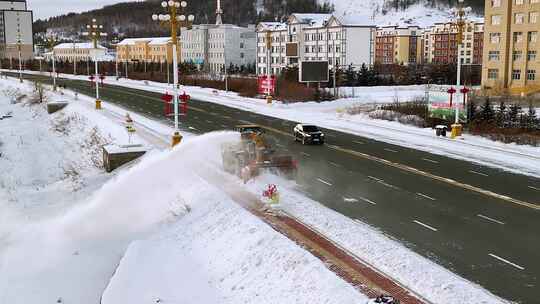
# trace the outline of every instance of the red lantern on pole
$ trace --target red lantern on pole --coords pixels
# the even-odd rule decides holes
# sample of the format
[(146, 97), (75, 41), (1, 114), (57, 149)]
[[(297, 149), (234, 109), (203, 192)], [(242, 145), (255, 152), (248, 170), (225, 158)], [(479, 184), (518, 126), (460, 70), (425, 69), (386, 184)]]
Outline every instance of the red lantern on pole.
[(187, 115), (188, 106), (188, 102), (190, 99), (190, 95), (186, 94), (185, 91), (184, 91), (182, 95), (179, 96), (181, 101), (181, 106), (180, 115)]
[(450, 107), (452, 107), (453, 94), (457, 93), (456, 92), (456, 89), (455, 89), (452, 87), (448, 89), (447, 92), (449, 95), (450, 93), (450, 99), (449, 104), (450, 102)]
[(167, 116), (171, 115), (172, 113), (172, 102), (173, 96), (167, 93), (163, 94), (161, 98), (164, 102), (164, 115)]
[(469, 91), (471, 90), (466, 87), (463, 87), (460, 91), (463, 95), (463, 106), (467, 105), (466, 104), (467, 93), (471, 92)]

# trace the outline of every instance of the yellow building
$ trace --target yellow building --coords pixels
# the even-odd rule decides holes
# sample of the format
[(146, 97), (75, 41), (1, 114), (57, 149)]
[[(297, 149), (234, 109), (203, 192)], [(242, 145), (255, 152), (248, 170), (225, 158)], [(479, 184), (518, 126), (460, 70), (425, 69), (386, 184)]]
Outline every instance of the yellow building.
[(118, 61), (153, 62), (172, 62), (172, 43), (170, 37), (158, 37), (156, 38), (130, 38), (122, 40), (121, 42), (117, 44), (117, 57)]
[(540, 92), (540, 58), (538, 54), (540, 50), (540, 41), (538, 41), (538, 32), (540, 28), (540, 0), (486, 0), (485, 7), (485, 27), (482, 81), (482, 87), (495, 93), (508, 89), (511, 94), (525, 94)]
[(402, 64), (406, 65), (411, 64), (417, 64), (422, 63), (422, 41), (421, 36), (422, 32), (420, 28), (416, 26), (403, 27), (389, 26), (377, 29), (375, 47), (375, 62), (382, 64)]

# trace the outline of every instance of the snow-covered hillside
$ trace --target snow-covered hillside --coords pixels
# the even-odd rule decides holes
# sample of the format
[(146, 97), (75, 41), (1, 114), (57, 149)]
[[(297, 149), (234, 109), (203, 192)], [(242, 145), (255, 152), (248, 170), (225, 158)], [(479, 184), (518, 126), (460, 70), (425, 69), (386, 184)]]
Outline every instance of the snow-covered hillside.
[[(396, 10), (386, 5), (387, 0), (329, 0), (335, 7), (335, 13), (338, 15), (360, 15), (369, 16), (377, 26), (396, 25), (416, 25), (425, 28), (430, 26), (438, 22), (445, 22), (453, 19), (448, 6), (441, 5), (432, 8), (425, 0), (418, 1), (420, 2), (411, 6), (404, 10)], [(482, 19), (480, 16), (471, 16), (471, 18)]]

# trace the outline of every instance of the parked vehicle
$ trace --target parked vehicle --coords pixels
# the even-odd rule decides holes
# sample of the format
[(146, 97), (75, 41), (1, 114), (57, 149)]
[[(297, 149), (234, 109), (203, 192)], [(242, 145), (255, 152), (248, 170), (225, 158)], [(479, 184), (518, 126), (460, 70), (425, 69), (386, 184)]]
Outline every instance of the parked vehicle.
[(317, 126), (313, 125), (297, 124), (293, 130), (295, 141), (299, 141), (303, 144), (324, 144), (325, 138), (324, 134)]

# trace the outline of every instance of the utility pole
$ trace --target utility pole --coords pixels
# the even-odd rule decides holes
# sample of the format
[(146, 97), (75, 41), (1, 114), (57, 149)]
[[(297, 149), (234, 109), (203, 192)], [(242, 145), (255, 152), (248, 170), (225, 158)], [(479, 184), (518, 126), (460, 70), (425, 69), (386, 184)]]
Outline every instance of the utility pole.
[(99, 47), (98, 42), (99, 38), (107, 36), (107, 34), (103, 32), (103, 25), (98, 25), (96, 19), (92, 19), (92, 24), (88, 24), (87, 27), (88, 32), (83, 33), (84, 36), (89, 36), (93, 43), (93, 50), (94, 54), (93, 55), (95, 66), (95, 81), (96, 95), (95, 108), (99, 111), (101, 108), (101, 102), (99, 94), (99, 75), (98, 66), (99, 56), (98, 51), (99, 53)]
[(179, 121), (178, 117), (179, 113), (178, 104), (178, 65), (179, 57), (181, 57), (181, 50), (178, 38), (182, 26), (190, 27), (195, 17), (191, 14), (186, 17), (185, 10), (188, 2), (184, 1), (179, 2), (174, 0), (162, 1), (161, 6), (166, 10), (166, 14), (153, 14), (151, 18), (155, 21), (160, 21), (162, 25), (169, 26), (170, 25), (173, 55), (173, 65), (174, 97), (174, 117), (175, 129), (172, 138), (172, 145), (173, 147), (180, 143), (182, 139), (182, 137), (179, 131)]

